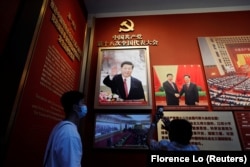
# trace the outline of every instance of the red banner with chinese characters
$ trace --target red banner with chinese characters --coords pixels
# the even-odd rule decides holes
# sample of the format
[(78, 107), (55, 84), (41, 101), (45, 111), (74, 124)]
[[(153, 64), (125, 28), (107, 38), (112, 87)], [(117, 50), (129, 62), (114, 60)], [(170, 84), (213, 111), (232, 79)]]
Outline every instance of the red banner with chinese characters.
[(16, 111), (16, 118), (13, 124), (9, 142), (10, 142), (10, 146), (8, 150), (7, 161), (8, 166), (41, 166), (43, 161), (43, 156), (49, 135), (52, 128), (55, 124), (64, 118), (64, 113), (60, 103), (60, 97), (66, 90), (79, 90), (79, 85), (83, 48), (83, 44), (86, 22), (82, 8), (77, 0), (65, 1), (67, 0), (49, 0), (44, 2), (42, 9), (45, 9), (41, 19), (39, 17), (37, 28), (37, 34), (34, 35), (33, 44), (30, 49), (30, 53), (29, 66), (27, 72), (25, 73), (26, 77), (25, 81), (23, 85), (22, 94), (19, 100), (19, 104)]

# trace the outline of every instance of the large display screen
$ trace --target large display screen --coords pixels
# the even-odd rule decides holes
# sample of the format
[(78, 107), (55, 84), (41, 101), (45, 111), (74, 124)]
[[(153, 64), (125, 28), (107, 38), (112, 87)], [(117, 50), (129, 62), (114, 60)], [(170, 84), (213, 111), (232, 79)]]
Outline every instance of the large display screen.
[(150, 127), (151, 119), (151, 115), (149, 114), (96, 114), (95, 121), (95, 126), (94, 147), (97, 148), (123, 149), (148, 149), (147, 143), (146, 142), (148, 131)]

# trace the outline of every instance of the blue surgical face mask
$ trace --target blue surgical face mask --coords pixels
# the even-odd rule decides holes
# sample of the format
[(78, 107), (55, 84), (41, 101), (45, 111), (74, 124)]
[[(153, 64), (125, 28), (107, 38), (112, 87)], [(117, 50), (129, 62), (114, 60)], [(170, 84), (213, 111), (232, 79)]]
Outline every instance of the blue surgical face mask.
[(77, 113), (80, 119), (84, 117), (87, 113), (87, 106), (85, 105), (81, 105), (80, 108), (81, 109), (79, 113), (78, 111)]

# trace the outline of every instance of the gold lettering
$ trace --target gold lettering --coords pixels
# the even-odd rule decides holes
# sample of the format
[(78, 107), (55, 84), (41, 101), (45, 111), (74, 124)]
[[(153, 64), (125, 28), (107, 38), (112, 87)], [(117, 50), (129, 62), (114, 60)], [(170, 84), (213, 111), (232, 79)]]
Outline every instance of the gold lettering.
[[(82, 54), (82, 51), (75, 40), (68, 28), (62, 17), (55, 4), (54, 0), (51, 0), (50, 4), (50, 8), (51, 8), (53, 13), (51, 18), (52, 22), (55, 26), (59, 33), (59, 36), (58, 41), (60, 45), (64, 50), (69, 57), (73, 60), (75, 59), (75, 56), (79, 62)], [(71, 19), (71, 16), (70, 17)]]

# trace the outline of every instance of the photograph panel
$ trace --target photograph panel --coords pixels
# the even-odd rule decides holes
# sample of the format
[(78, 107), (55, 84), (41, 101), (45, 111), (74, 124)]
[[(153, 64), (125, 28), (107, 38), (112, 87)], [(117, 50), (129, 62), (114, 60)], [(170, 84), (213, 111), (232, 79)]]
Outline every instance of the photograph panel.
[(118, 105), (120, 109), (121, 108), (131, 109), (138, 108), (151, 109), (151, 90), (149, 62), (149, 54), (148, 47), (147, 46), (143, 47), (112, 47), (114, 48), (104, 47), (99, 49), (97, 80), (96, 84), (95, 101), (95, 108), (117, 108)]
[(165, 109), (168, 110), (208, 110), (208, 105), (207, 90), (203, 73), (201, 65), (167, 65), (153, 66), (154, 85), (155, 99), (156, 106), (166, 106)]
[(203, 62), (207, 82), (211, 101), (213, 110), (244, 110), (250, 108), (250, 35), (246, 36), (229, 36), (207, 37), (199, 37), (198, 40)]

